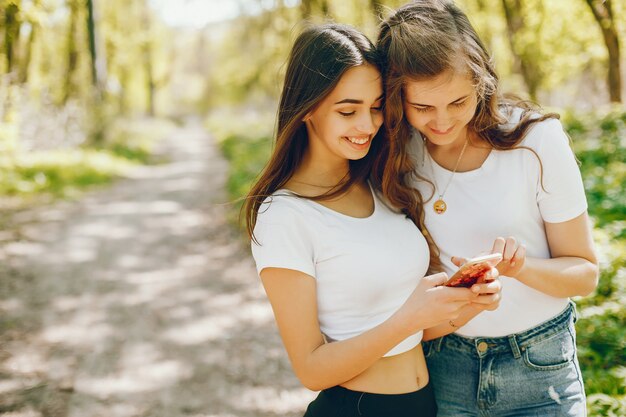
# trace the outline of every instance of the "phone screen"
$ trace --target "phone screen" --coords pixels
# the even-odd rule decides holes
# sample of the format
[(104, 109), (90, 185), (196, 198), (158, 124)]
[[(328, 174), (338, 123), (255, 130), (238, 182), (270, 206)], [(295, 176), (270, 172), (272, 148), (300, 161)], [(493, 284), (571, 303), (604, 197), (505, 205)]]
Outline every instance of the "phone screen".
[(464, 264), (460, 268), (444, 285), (454, 287), (463, 287), (468, 288), (480, 281), (482, 281), (486, 273), (502, 259), (502, 255), (498, 253), (471, 259)]

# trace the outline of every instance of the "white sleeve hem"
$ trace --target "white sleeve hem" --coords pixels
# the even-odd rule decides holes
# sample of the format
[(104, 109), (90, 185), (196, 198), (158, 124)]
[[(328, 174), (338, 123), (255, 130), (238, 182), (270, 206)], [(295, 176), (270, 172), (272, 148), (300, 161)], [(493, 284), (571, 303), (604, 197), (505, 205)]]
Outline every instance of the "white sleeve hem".
[(257, 264), (257, 271), (259, 276), (263, 269), (270, 268), (274, 268), (287, 269), (303, 273), (315, 279), (315, 270), (306, 265), (298, 264), (299, 263), (279, 262), (281, 263), (261, 264)]
[(584, 213), (588, 209), (586, 202), (585, 203), (574, 206), (567, 210), (562, 211), (556, 214), (545, 216), (544, 214), (543, 219), (544, 221), (550, 223), (560, 223), (568, 221), (573, 219), (579, 216)]

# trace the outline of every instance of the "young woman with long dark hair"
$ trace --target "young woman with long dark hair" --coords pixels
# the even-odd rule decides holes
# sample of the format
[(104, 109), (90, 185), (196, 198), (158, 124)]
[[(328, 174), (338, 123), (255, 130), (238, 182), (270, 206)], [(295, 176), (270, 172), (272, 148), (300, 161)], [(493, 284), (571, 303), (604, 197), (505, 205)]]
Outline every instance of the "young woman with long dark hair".
[(294, 371), (305, 386), (321, 393), (307, 408), (306, 417), (355, 416), (436, 416), (436, 408), (421, 345), (422, 330), (456, 319), (464, 309), (494, 309), (498, 305), (500, 284), (497, 279), (471, 288), (451, 288), (443, 286), (447, 274), (425, 275), (431, 265), (429, 245), (418, 227), (419, 220), (388, 206), (374, 191), (368, 180), (382, 140), (378, 133), (383, 120), (383, 86), (376, 52), (370, 41), (358, 31), (344, 25), (328, 24), (307, 28), (297, 38), (290, 55), (278, 111), (276, 142), (268, 164), (251, 190), (244, 207), (254, 258)]

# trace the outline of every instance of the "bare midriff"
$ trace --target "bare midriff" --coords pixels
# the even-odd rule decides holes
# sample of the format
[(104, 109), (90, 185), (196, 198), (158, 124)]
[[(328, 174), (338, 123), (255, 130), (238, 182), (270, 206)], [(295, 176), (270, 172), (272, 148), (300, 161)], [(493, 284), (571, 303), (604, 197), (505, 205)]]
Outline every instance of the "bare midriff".
[(346, 388), (355, 391), (385, 394), (397, 394), (413, 392), (419, 390), (428, 384), (429, 377), (421, 343), (411, 350), (397, 355), (381, 358), (365, 371), (352, 379), (340, 385)]

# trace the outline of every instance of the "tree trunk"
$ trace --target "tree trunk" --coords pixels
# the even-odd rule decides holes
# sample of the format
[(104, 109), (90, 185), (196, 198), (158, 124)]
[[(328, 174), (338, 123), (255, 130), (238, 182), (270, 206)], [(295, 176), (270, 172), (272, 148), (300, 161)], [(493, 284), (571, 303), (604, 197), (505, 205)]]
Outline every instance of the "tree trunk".
[(94, 9), (93, 0), (86, 0), (87, 6), (87, 17), (86, 26), (88, 35), (88, 39), (89, 49), (91, 60), (90, 65), (91, 69), (92, 85), (97, 88), (98, 84), (97, 63), (97, 58), (95, 28)]
[(323, 16), (325, 17), (330, 16), (330, 9), (329, 4), (327, 0), (321, 0), (320, 3), (320, 8)]
[[(24, 84), (28, 81), (30, 62), (31, 62), (33, 45), (35, 44), (37, 33), (39, 29), (39, 23), (36, 19), (30, 22), (31, 28), (27, 44), (25, 45), (24, 54), (21, 65), (20, 70), (19, 83)], [(40, 0), (33, 0), (33, 8), (39, 9), (40, 5)]]
[(154, 116), (155, 114), (154, 106), (155, 84), (153, 75), (152, 50), (152, 40), (150, 34), (150, 19), (148, 6), (147, 3), (144, 7), (142, 19), (143, 21), (143, 30), (145, 37), (143, 44), (143, 65), (146, 78), (147, 98), (147, 108), (149, 116)]
[(378, 19), (381, 17), (383, 10), (383, 2), (380, 0), (369, 0), (369, 7), (374, 16)]
[(595, 19), (600, 27), (607, 50), (609, 59), (608, 72), (608, 87), (611, 102), (622, 103), (621, 94), (621, 79), (620, 56), (619, 40), (611, 5), (611, 0), (585, 0), (591, 9)]
[(21, 22), (19, 20), (19, 2), (7, 4), (4, 15), (4, 39), (7, 67), (7, 71), (10, 75), (16, 68), (17, 60), (17, 53), (16, 46), (18, 45)]
[(528, 51), (521, 47), (516, 40), (520, 32), (526, 29), (522, 11), (522, 0), (502, 0), (502, 4), (507, 24), (507, 31), (509, 42), (514, 58), (514, 67), (522, 76), (531, 100), (536, 100), (537, 94), (541, 80), (541, 75), (534, 56), (528, 56)]
[(312, 0), (301, 0), (301, 4), (300, 7), (302, 19), (305, 20), (310, 18), (312, 13)]
[(76, 0), (68, 0), (68, 4), (70, 8), (69, 25), (67, 35), (67, 71), (66, 71), (64, 88), (62, 100), (64, 105), (74, 93), (74, 74), (77, 67), (78, 57), (78, 53), (75, 35), (77, 25), (76, 24), (78, 12), (78, 5)]
[[(480, 28), (481, 30), (480, 36), (485, 46), (488, 50), (490, 54), (494, 52), (494, 43), (493, 41), (494, 37), (491, 25), (485, 24)], [(476, 2), (480, 15), (484, 16), (489, 14), (489, 5), (485, 3), (485, 0), (477, 0)]]
[(303, 19), (309, 19), (313, 14), (314, 9), (319, 10), (324, 17), (331, 17), (330, 6), (328, 0), (301, 0), (300, 11), (301, 9), (301, 15)]

